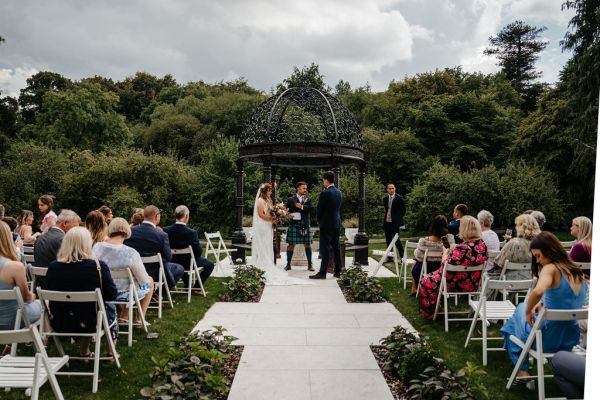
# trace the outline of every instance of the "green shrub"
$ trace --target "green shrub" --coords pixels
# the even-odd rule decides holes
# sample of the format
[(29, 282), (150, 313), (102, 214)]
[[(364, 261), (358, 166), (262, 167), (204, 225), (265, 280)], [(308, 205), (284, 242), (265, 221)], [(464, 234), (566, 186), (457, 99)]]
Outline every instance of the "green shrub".
[(372, 277), (368, 276), (367, 272), (363, 271), (360, 266), (356, 266), (349, 268), (341, 274), (340, 284), (347, 289), (350, 293), (354, 302), (365, 302), (369, 303), (386, 301), (383, 296), (383, 287), (379, 281)]
[(400, 378), (405, 382), (409, 382), (414, 379), (417, 379), (423, 371), (429, 367), (439, 368), (443, 365), (443, 361), (440, 357), (438, 352), (434, 350), (428, 345), (423, 345), (413, 348), (402, 361), (399, 373)]
[(466, 366), (458, 371), (454, 372), (445, 367), (441, 370), (437, 367), (433, 366), (425, 369), (419, 378), (411, 380), (409, 390), (412, 399), (453, 400), (451, 399), (479, 400), (488, 399), (489, 395), (487, 388), (482, 379), (486, 374), (484, 370), (468, 362)]
[(256, 299), (261, 293), (264, 287), (265, 277), (264, 278), (265, 272), (257, 267), (250, 265), (240, 265), (235, 267), (234, 272), (234, 277), (225, 283), (226, 291), (222, 296), (222, 301), (239, 302), (247, 302)]
[(232, 382), (223, 374), (223, 370), (226, 365), (226, 361), (229, 356), (230, 345), (236, 338), (225, 335), (223, 328), (217, 326), (216, 330), (209, 330), (196, 334), (192, 334), (179, 338), (172, 343), (166, 358), (160, 359), (153, 356), (151, 358), (155, 365), (154, 370), (151, 375), (153, 382), (152, 386), (141, 389), (141, 395), (146, 398), (155, 399), (211, 399), (224, 397), (228, 392)]
[(387, 354), (387, 358), (384, 363), (384, 369), (391, 372), (395, 376), (399, 377), (403, 361), (406, 356), (415, 349), (421, 347), (425, 340), (424, 338), (417, 333), (410, 332), (400, 326), (396, 326), (392, 332), (386, 337), (381, 340), (381, 344), (385, 347)]

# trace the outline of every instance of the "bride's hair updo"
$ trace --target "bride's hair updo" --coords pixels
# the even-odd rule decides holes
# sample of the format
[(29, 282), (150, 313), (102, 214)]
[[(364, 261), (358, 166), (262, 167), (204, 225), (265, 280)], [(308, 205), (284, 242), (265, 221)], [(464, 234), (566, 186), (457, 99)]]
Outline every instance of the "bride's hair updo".
[(267, 196), (267, 192), (270, 191), (272, 191), (272, 185), (269, 183), (263, 183), (260, 188), (260, 197), (261, 197), (266, 200), (268, 200)]

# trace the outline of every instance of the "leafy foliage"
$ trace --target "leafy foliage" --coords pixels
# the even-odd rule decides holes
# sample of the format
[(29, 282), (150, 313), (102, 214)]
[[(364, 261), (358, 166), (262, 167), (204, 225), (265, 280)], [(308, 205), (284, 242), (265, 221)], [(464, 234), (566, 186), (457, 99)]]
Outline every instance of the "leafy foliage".
[(354, 302), (361, 302), (372, 303), (385, 301), (382, 295), (383, 291), (383, 288), (381, 284), (377, 279), (368, 276), (367, 272), (363, 271), (361, 266), (353, 266), (342, 272), (339, 282), (342, 287), (348, 290)]
[(405, 357), (413, 350), (422, 346), (425, 341), (425, 338), (415, 332), (410, 332), (400, 326), (396, 326), (390, 334), (381, 340), (381, 344), (385, 347), (387, 353), (387, 357), (384, 364), (384, 369), (391, 372), (395, 375), (399, 375)]
[(222, 297), (222, 301), (239, 302), (248, 302), (257, 299), (262, 292), (265, 283), (265, 272), (261, 269), (251, 265), (237, 265), (234, 270), (234, 276), (225, 285), (227, 290)]
[(425, 369), (419, 378), (412, 380), (409, 389), (412, 399), (435, 399), (448, 400), (453, 399), (476, 400), (488, 399), (489, 395), (486, 387), (482, 379), (486, 374), (484, 370), (467, 361), (466, 366), (458, 371), (454, 372), (447, 368), (445, 368), (440, 372), (436, 366), (432, 366)]
[(422, 371), (424, 371), (428, 368), (432, 367), (439, 371), (443, 365), (443, 361), (440, 357), (439, 353), (426, 344), (417, 347), (410, 351), (403, 360), (401, 366), (399, 373), (400, 378), (405, 382), (409, 382), (414, 379), (418, 379)]
[(153, 382), (152, 387), (145, 387), (140, 391), (143, 397), (153, 399), (171, 399), (175, 400), (184, 399), (211, 399), (220, 398), (228, 393), (231, 383), (223, 374), (223, 369), (225, 365), (225, 361), (229, 356), (230, 345), (236, 338), (224, 334), (224, 328), (218, 327), (214, 330), (210, 330), (199, 333), (193, 333), (175, 340), (171, 345), (166, 358), (151, 357), (155, 365), (154, 371), (151, 375)]

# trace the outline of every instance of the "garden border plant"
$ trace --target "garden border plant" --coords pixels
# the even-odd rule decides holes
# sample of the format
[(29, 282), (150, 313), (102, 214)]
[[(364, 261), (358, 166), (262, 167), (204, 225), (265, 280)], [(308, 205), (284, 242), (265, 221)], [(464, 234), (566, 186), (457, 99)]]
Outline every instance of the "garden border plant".
[(365, 272), (359, 264), (346, 269), (342, 273), (338, 283), (345, 297), (348, 302), (361, 302), (370, 303), (385, 302), (386, 300), (383, 295), (383, 286), (377, 279), (370, 277), (366, 271)]
[(235, 266), (234, 271), (234, 275), (228, 282), (224, 283), (226, 290), (221, 297), (221, 301), (236, 302), (259, 302), (265, 285), (265, 271), (252, 265), (244, 264)]
[(490, 398), (486, 388), (481, 379), (487, 372), (469, 362), (464, 367), (457, 371), (452, 371), (440, 357), (438, 352), (428, 344), (427, 338), (415, 332), (411, 332), (400, 326), (396, 326), (390, 335), (381, 340), (381, 345), (375, 345), (371, 346), (372, 351), (395, 398), (400, 399), (408, 398), (413, 399), (461, 399), (472, 400)]

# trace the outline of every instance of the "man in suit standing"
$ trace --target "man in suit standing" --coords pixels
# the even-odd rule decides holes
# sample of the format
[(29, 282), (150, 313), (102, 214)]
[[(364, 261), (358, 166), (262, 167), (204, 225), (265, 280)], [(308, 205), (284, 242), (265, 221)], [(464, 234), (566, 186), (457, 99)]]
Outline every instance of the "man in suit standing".
[(50, 263), (56, 260), (57, 254), (66, 233), (71, 229), (81, 224), (81, 219), (74, 211), (67, 209), (63, 209), (57, 217), (57, 223), (48, 230), (48, 232), (40, 236), (34, 243), (34, 257), (36, 266), (48, 267)]
[[(160, 253), (162, 258), (168, 287), (174, 287), (183, 274), (184, 270), (183, 266), (171, 262), (172, 256), (168, 235), (157, 227), (161, 217), (160, 211), (155, 205), (149, 205), (144, 210), (144, 221), (139, 225), (132, 227), (132, 232), (131, 237), (124, 242), (124, 244), (135, 249), (143, 257), (154, 256)], [(146, 265), (147, 273), (153, 278), (155, 282), (159, 282), (159, 264)]]
[[(163, 229), (167, 234), (169, 239), (170, 245), (172, 249), (184, 249), (191, 246), (194, 254), (197, 266), (202, 269), (200, 276), (202, 283), (206, 281), (213, 271), (214, 265), (211, 261), (201, 256), (202, 252), (201, 244), (197, 231), (187, 226), (190, 219), (190, 213), (188, 207), (181, 205), (175, 208), (176, 221), (174, 225), (167, 226)], [(186, 271), (189, 271), (190, 260), (190, 256), (186, 254), (173, 255), (172, 261), (183, 266)], [(186, 287), (190, 278), (189, 273), (185, 273), (182, 278)], [(194, 287), (200, 289), (200, 284), (196, 281)], [(193, 292), (198, 295), (201, 292)]]
[(329, 246), (333, 247), (332, 248), (335, 265), (334, 272), (334, 277), (339, 278), (341, 271), (341, 260), (339, 244), (339, 234), (341, 223), (340, 212), (343, 200), (342, 192), (334, 186), (334, 172), (328, 171), (323, 174), (323, 185), (325, 189), (320, 193), (317, 209), (317, 218), (319, 222), (320, 234), (320, 251), (322, 259), (320, 269), (318, 273), (310, 276), (311, 279), (326, 279), (327, 268), (331, 255), (329, 251)]
[[(406, 212), (405, 202), (403, 197), (396, 193), (396, 189), (394, 183), (388, 183), (386, 187), (387, 194), (383, 199), (384, 210), (385, 210), (383, 225), (385, 234), (386, 244), (386, 248), (390, 244), (394, 236), (399, 233), (400, 227), (404, 225), (404, 216)], [(395, 244), (401, 257), (403, 257), (404, 251), (400, 238), (399, 237)]]
[(460, 224), (460, 220), (463, 216), (468, 215), (468, 207), (464, 204), (459, 204), (454, 207), (453, 216), (454, 220), (448, 224), (448, 232), (453, 235), (454, 235), (455, 243), (458, 244), (464, 241), (458, 236)]
[(307, 183), (301, 181), (296, 184), (297, 193), (287, 199), (286, 206), (290, 215), (296, 216), (300, 219), (290, 219), (286, 237), (287, 247), (287, 262), (285, 270), (291, 270), (291, 262), (295, 244), (303, 244), (308, 262), (308, 271), (314, 271), (312, 264), (312, 251), (311, 247), (312, 241), (312, 237), (310, 229), (310, 214), (312, 210), (312, 201), (306, 196), (307, 190)]

